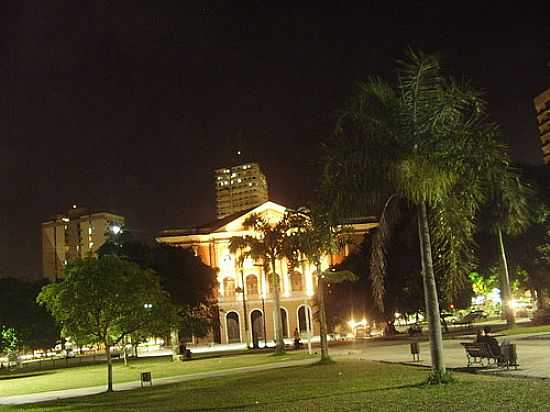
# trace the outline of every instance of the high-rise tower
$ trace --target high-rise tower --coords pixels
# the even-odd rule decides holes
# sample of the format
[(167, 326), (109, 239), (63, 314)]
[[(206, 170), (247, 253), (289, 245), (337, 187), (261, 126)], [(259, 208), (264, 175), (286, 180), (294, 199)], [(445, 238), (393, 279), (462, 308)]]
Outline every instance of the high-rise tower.
[(549, 88), (534, 99), (534, 103), (537, 113), (537, 119), (544, 159), (544, 162), (548, 165), (550, 165), (550, 88)]
[(220, 219), (231, 214), (254, 207), (268, 200), (268, 187), (267, 180), (257, 163), (247, 163), (239, 165), (225, 168), (216, 169), (214, 173), (216, 193), (216, 202), (217, 218)]

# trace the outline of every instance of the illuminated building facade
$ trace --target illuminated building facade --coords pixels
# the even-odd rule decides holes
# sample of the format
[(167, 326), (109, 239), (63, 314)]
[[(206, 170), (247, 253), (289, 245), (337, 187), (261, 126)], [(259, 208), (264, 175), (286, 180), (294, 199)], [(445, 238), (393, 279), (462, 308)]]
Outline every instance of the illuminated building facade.
[(59, 214), (52, 220), (42, 223), (42, 250), (43, 276), (52, 281), (59, 279), (67, 262), (77, 258), (95, 255), (97, 251), (107, 239), (109, 231), (115, 228), (120, 228), (124, 223), (124, 217), (105, 212), (93, 213), (87, 209), (74, 207), (65, 214)]
[[(272, 285), (270, 275), (265, 275), (261, 262), (255, 262), (250, 259), (245, 260), (241, 271), (235, 255), (229, 252), (230, 239), (234, 236), (258, 236), (253, 231), (244, 229), (242, 225), (245, 219), (254, 213), (271, 222), (275, 222), (283, 218), (286, 208), (271, 201), (267, 201), (258, 206), (231, 215), (206, 225), (190, 229), (168, 230), (162, 231), (156, 241), (191, 249), (205, 264), (218, 269), (218, 290), (216, 294), (220, 311), (220, 343), (248, 343), (256, 345), (267, 337), (268, 344), (275, 340), (275, 321)], [(301, 337), (305, 339), (309, 330), (314, 335), (319, 335), (319, 324), (311, 317), (314, 297), (317, 289), (317, 279), (314, 267), (307, 262), (302, 263), (301, 267), (289, 270), (286, 260), (277, 260), (276, 265), (280, 288), (281, 312), (283, 323), (283, 333), (289, 344), (292, 339), (295, 328), (299, 329)], [(365, 233), (378, 224), (372, 222), (366, 223), (356, 223), (352, 225), (355, 237), (358, 244)], [(344, 256), (326, 256), (322, 267), (325, 271), (332, 264), (339, 263)], [(342, 255), (350, 251), (346, 248)], [(306, 320), (309, 312), (310, 321)]]
[(550, 164), (550, 88), (549, 88), (534, 99), (534, 103), (537, 114), (537, 120), (542, 146), (544, 161), (547, 165)]
[(223, 168), (215, 170), (214, 174), (216, 193), (216, 202), (217, 218), (220, 219), (232, 214), (245, 210), (263, 203), (268, 200), (268, 187), (267, 180), (257, 163), (246, 163), (228, 168)]

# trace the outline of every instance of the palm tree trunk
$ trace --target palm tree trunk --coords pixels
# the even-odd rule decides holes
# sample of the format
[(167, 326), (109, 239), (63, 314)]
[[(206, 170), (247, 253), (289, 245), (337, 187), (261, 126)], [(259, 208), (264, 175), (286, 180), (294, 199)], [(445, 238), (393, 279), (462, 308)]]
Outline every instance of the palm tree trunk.
[(279, 278), (276, 272), (276, 263), (275, 259), (271, 259), (272, 269), (272, 285), (274, 301), (275, 323), (276, 323), (275, 338), (276, 347), (275, 352), (278, 353), (285, 353), (285, 346), (283, 338), (283, 328), (281, 314), (280, 298), (279, 287)]
[(418, 219), (420, 243), (422, 274), (425, 298), (426, 314), (429, 327), (431, 360), (432, 362), (432, 374), (437, 383), (446, 372), (443, 356), (443, 348), (439, 306), (437, 290), (433, 266), (429, 228), (427, 214), (427, 208), (424, 201), (418, 206), (419, 212)]
[(107, 340), (105, 340), (105, 347), (107, 360), (108, 378), (108, 383), (107, 392), (112, 392), (113, 390), (112, 368), (112, 359), (111, 355), (110, 346)]
[(503, 240), (502, 231), (499, 225), (497, 228), (498, 245), (502, 269), (500, 273), (501, 301), (507, 324), (508, 328), (515, 326), (515, 318), (513, 309), (510, 305), (512, 301), (512, 295), (509, 280), (509, 275), (506, 255)]
[(329, 358), (328, 350), (327, 329), (327, 321), (325, 303), (324, 280), (321, 273), (321, 268), (320, 264), (317, 264), (318, 282), (318, 293), (319, 309), (320, 331), (321, 355), (321, 360), (328, 360)]

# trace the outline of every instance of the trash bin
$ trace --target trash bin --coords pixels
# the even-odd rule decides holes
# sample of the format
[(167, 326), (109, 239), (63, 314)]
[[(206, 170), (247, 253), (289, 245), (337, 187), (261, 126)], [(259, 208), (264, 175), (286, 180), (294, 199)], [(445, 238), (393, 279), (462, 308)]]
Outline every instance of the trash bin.
[(413, 361), (419, 361), (419, 342), (415, 341), (417, 342), (412, 342), (410, 345), (410, 350), (411, 354), (413, 357)]
[(516, 344), (505, 344), (507, 345), (503, 345), (502, 351), (505, 360), (505, 364), (507, 368), (511, 367), (512, 366), (516, 368), (519, 366), (517, 360), (517, 351)]
[(151, 372), (142, 372), (141, 375), (141, 386), (143, 389), (144, 383), (150, 383), (150, 386), (152, 386), (152, 376)]

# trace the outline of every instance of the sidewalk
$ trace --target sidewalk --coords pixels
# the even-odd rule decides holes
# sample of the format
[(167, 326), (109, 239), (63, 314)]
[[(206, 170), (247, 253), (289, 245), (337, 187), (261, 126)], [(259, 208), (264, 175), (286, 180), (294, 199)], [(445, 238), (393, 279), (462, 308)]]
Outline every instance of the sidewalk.
[[(517, 345), (518, 362), (520, 366), (517, 370), (512, 368), (508, 370), (499, 368), (476, 368), (478, 373), (497, 374), (505, 376), (509, 376), (550, 379), (550, 333), (539, 333), (535, 334), (515, 335), (507, 337), (498, 337), (499, 342), (506, 340)], [(384, 346), (371, 346), (367, 344), (353, 347), (353, 349), (339, 348), (332, 349), (331, 354), (339, 356), (346, 356), (363, 359), (427, 366), (431, 365), (429, 342), (419, 342), (420, 352), (420, 362), (413, 362), (410, 352), (409, 342)], [(466, 354), (461, 342), (472, 342), (472, 337), (464, 337), (464, 339), (454, 339), (444, 340), (444, 355), (445, 363), (448, 368), (457, 369), (465, 368), (467, 364)]]
[[(220, 377), (235, 374), (240, 374), (264, 370), (307, 365), (315, 363), (319, 360), (317, 358), (303, 360), (244, 367), (215, 371), (203, 372), (192, 374), (155, 379), (153, 375), (153, 386), (165, 385), (189, 381), (214, 377)], [(0, 397), (0, 405), (17, 405), (79, 397), (93, 395), (106, 392), (106, 385), (100, 386), (35, 393), (31, 394)], [(112, 385), (115, 391), (124, 391), (138, 389), (142, 387), (140, 381), (132, 381)]]

